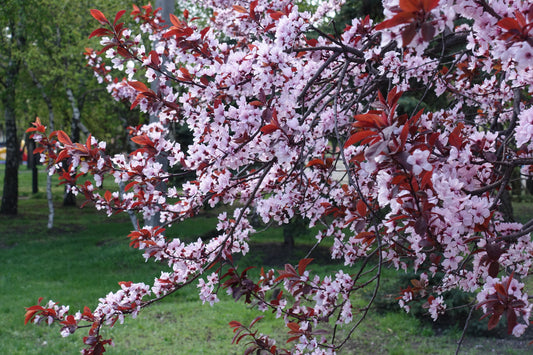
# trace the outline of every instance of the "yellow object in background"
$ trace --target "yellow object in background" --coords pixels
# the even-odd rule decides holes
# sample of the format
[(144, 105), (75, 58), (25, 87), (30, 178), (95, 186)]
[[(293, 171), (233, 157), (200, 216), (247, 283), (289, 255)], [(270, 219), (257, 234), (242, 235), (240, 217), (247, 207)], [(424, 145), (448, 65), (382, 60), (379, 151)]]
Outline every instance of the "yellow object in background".
[(2, 147), (1, 149), (0, 147), (0, 160), (5, 160), (6, 158), (6, 153), (7, 149), (6, 147)]

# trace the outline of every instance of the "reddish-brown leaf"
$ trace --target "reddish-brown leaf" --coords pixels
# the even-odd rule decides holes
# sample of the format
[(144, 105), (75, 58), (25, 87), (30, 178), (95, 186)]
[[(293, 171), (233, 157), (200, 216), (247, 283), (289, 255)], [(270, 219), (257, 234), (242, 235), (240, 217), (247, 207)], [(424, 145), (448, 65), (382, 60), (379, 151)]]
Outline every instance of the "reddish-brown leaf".
[(324, 161), (321, 159), (315, 158), (317, 159), (313, 159), (305, 166), (307, 167), (316, 166), (325, 167)]
[(496, 313), (491, 316), (488, 323), (488, 330), (490, 330), (494, 329), (497, 325), (501, 317), (501, 314)]
[(405, 12), (417, 12), (422, 9), (421, 6), (422, 5), (420, 0), (399, 0), (399, 8)]
[[(230, 327), (235, 328), (241, 327), (243, 325), (240, 322), (236, 321), (232, 320), (234, 321), (230, 321), (229, 324)], [(235, 329), (234, 330), (235, 332)]]
[(497, 276), (499, 272), (499, 263), (497, 262), (491, 262), (489, 266), (488, 271), (489, 276), (493, 277), (493, 278), (497, 277)]
[(248, 14), (248, 11), (243, 7), (239, 5), (234, 5), (232, 6), (234, 10), (240, 13)]
[(137, 184), (138, 184), (138, 181), (133, 181), (129, 183), (125, 186), (125, 190), (126, 192), (130, 190), (131, 188)]
[(143, 83), (139, 81), (130, 81), (129, 80), (128, 85), (132, 87), (136, 90), (140, 92), (147, 92), (148, 90), (147, 86)]
[(416, 23), (411, 23), (406, 26), (403, 29), (401, 33), (402, 35), (402, 44), (404, 47), (410, 44), (415, 35), (416, 35), (417, 31)]
[(102, 12), (96, 9), (91, 9), (90, 12), (93, 17), (102, 24), (108, 24), (109, 22), (103, 14)]
[(99, 28), (95, 30), (90, 34), (89, 38), (96, 37), (94, 36), (99, 37), (112, 35), (112, 32), (109, 30), (105, 28)]
[(179, 69), (182, 74), (183, 79), (187, 81), (191, 81), (192, 79), (192, 78), (188, 70), (184, 67), (180, 67)]
[(299, 261), (298, 268), (298, 273), (302, 276), (305, 271), (305, 270), (309, 264), (313, 261), (313, 258), (304, 258)]
[(277, 21), (278, 20), (283, 16), (284, 16), (284, 13), (280, 11), (273, 11), (269, 12), (270, 17), (275, 20)]
[(458, 150), (462, 146), (463, 140), (462, 142), (461, 131), (464, 126), (462, 123), (459, 123), (450, 134), (448, 140), (449, 145), (450, 145), (457, 148)]
[(276, 125), (272, 124), (268, 124), (264, 126), (259, 130), (264, 134), (270, 134), (280, 128)]
[(378, 134), (374, 131), (368, 130), (364, 130), (355, 133), (349, 137), (346, 141), (344, 145), (344, 148), (346, 148), (357, 143), (366, 138), (371, 136), (375, 136)]
[(421, 182), (420, 184), (422, 189), (425, 189), (433, 186), (431, 180), (433, 172), (432, 170), (430, 171), (425, 171), (422, 173), (422, 177)]
[(367, 206), (364, 202), (363, 200), (359, 199), (357, 202), (356, 207), (357, 211), (361, 217), (365, 217), (367, 214)]
[(150, 58), (152, 65), (156, 66), (156, 67), (160, 65), (161, 62), (159, 56), (155, 51), (151, 51), (150, 54)]
[(57, 131), (57, 135), (59, 142), (66, 146), (72, 146), (73, 144), (68, 135), (64, 132), (60, 130), (61, 131)]
[(429, 12), (436, 7), (437, 7), (440, 0), (423, 0), (422, 3), (424, 12), (428, 13)]
[(436, 31), (434, 26), (431, 23), (427, 22), (425, 23), (423, 23), (421, 27), (422, 39), (423, 37), (424, 41), (429, 42), (433, 39), (434, 36)]
[(138, 135), (140, 136), (135, 136), (131, 138), (132, 141), (142, 146), (148, 145), (152, 147), (153, 143), (150, 139), (150, 138), (145, 135)]
[(515, 19), (506, 17), (508, 18), (503, 18), (503, 19), (497, 22), (497, 25), (509, 31), (513, 31), (512, 30), (520, 32), (521, 31), (521, 27), (517, 21)]
[(249, 104), (253, 106), (260, 107), (264, 105), (263, 102), (256, 100), (252, 101)]
[(68, 151), (65, 149), (63, 150), (61, 150), (57, 157), (55, 162), (58, 163), (67, 158), (69, 155)]
[(293, 322), (289, 322), (287, 325), (288, 328), (291, 329), (292, 332), (300, 332), (300, 327), (298, 323)]
[(416, 220), (414, 226), (415, 231), (418, 235), (423, 236), (425, 236), (428, 227), (427, 224), (426, 218), (423, 216), (419, 216)]
[(406, 12), (401, 12), (396, 15), (390, 19), (382, 22), (378, 24), (375, 28), (376, 30), (380, 30), (397, 26), (398, 25), (410, 22), (413, 20), (414, 16), (412, 13)]
[(115, 17), (113, 24), (113, 26), (116, 26), (117, 23), (124, 14), (126, 11), (127, 10), (122, 10), (118, 12)]
[(26, 308), (25, 320), (24, 324), (26, 325), (34, 316), (37, 312), (44, 310), (45, 309), (41, 306), (39, 305), (36, 305)]
[(255, 323), (256, 323), (260, 320), (264, 318), (264, 316), (262, 315), (257, 317), (250, 323), (249, 328), (252, 328)]

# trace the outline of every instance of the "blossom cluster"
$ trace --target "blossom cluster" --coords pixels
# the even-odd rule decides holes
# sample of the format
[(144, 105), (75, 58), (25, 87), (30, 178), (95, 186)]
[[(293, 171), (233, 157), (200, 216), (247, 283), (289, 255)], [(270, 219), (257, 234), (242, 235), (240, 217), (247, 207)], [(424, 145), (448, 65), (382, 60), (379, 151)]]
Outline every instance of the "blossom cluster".
[[(157, 121), (129, 129), (137, 151), (109, 156), (105, 144), (90, 136), (85, 144), (73, 142), (61, 131), (48, 135), (40, 120), (31, 128), (52, 170), (57, 169), (66, 183), (109, 214), (127, 211), (141, 214), (146, 224), (130, 234), (131, 246), (142, 250), (145, 259), (161, 261), (169, 265), (151, 285), (121, 282), (121, 290), (102, 298), (93, 316), (74, 319), (93, 322), (92, 339), (98, 339), (100, 328), (138, 310), (197, 280), (201, 301), (216, 304), (219, 285), (235, 298), (255, 306), (260, 311), (272, 310), (285, 322), (295, 346), (286, 352), (334, 353), (343, 342), (336, 337), (336, 329), (357, 327), (377, 295), (383, 268), (411, 269), (422, 275), (398, 296), (400, 306), (408, 310), (411, 302), (422, 301), (435, 321), (447, 308), (445, 291), (458, 289), (475, 294), (492, 327), (502, 316), (497, 295), (506, 294), (510, 333), (521, 336), (528, 322), (531, 308), (518, 280), (530, 273), (533, 251), (531, 223), (517, 224), (501, 205), (513, 173), (520, 168), (523, 174), (531, 174), (533, 143), (531, 104), (533, 65), (527, 60), (533, 39), (529, 32), (533, 8), (525, 2), (506, 0), (469, 1), (441, 0), (384, 0), (385, 20), (377, 23), (369, 18), (356, 19), (341, 33), (331, 35), (319, 28), (321, 15), (337, 10), (343, 1), (323, 1), (316, 15), (301, 10), (291, 1), (203, 0), (214, 12), (208, 27), (185, 11), (165, 22), (151, 6), (134, 7), (131, 29), (120, 21), (123, 11), (111, 22), (98, 9), (91, 12), (102, 27), (92, 33), (101, 40), (101, 50), (87, 50), (87, 61), (114, 99), (128, 102)], [(288, 224), (295, 215), (306, 219), (310, 227), (318, 226), (316, 246), (329, 245), (332, 259), (340, 259), (344, 265), (330, 275), (319, 276), (306, 269), (312, 258), (302, 259), (297, 266), (287, 264), (283, 270), (262, 270), (258, 281), (236, 266), (232, 255), (249, 253), (255, 230), (250, 220), (256, 215), (266, 224)], [(167, 235), (164, 228), (194, 216), (206, 206), (234, 205), (233, 213), (220, 213), (216, 237), (189, 243)], [(170, 124), (183, 126), (191, 133), (192, 143), (186, 146), (176, 141), (168, 128)], [(271, 338), (250, 332), (259, 350), (282, 353)], [(367, 288), (373, 289), (369, 305), (356, 310), (351, 301)], [(125, 191), (102, 191), (102, 181), (106, 176), (125, 186)], [(172, 177), (192, 177), (178, 186), (171, 185)], [(315, 328), (322, 324), (335, 330), (328, 336)], [(76, 180), (89, 173), (95, 182)], [(65, 160), (69, 163), (66, 171), (58, 164)]]

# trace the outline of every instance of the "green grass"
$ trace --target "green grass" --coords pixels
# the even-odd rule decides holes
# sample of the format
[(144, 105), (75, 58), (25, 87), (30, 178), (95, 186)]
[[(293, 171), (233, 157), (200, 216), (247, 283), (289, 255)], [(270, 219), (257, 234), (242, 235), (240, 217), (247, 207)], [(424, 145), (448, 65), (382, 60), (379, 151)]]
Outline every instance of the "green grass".
[[(81, 339), (87, 333), (82, 329), (68, 338), (60, 338), (58, 326), (23, 325), (25, 308), (35, 304), (39, 297), (70, 305), (73, 312), (86, 305), (95, 308), (98, 298), (118, 288), (117, 281), (151, 282), (166, 266), (151, 262), (146, 263), (137, 250), (129, 248), (127, 236), (132, 227), (127, 216), (106, 217), (90, 208), (66, 208), (61, 206), (62, 187), (54, 186), (56, 212), (55, 227), (50, 231), (46, 230), (47, 209), (43, 194), (45, 178), (40, 176), (40, 193), (31, 195), (30, 184), (31, 173), (21, 167), (19, 213), (16, 217), (0, 216), (0, 354), (77, 354), (83, 346)], [(232, 332), (227, 322), (234, 320), (250, 322), (257, 313), (220, 292), (221, 302), (213, 307), (202, 305), (198, 299), (196, 287), (192, 286), (179, 291), (157, 304), (140, 313), (137, 319), (127, 318), (125, 324), (105, 331), (105, 335), (113, 338), (117, 346), (108, 348), (107, 354), (242, 354), (244, 347), (231, 344)], [(449, 354), (454, 352), (461, 331), (453, 328), (446, 330), (435, 328), (410, 314), (387, 311), (383, 313), (371, 312), (365, 321), (354, 333), (341, 354), (367, 353), (378, 354)], [(297, 238), (297, 247), (289, 254), (281, 247), (282, 233), (280, 228), (258, 234), (258, 244), (252, 244), (250, 254), (239, 261), (243, 265), (267, 263), (282, 265), (285, 257), (294, 261), (304, 256), (304, 244), (311, 245), (314, 239), (311, 233)], [(480, 338), (467, 338), (463, 347), (465, 354), (482, 354), (493, 351), (503, 354), (523, 353), (527, 339), (521, 342)], [(212, 230), (216, 223), (216, 209), (196, 219), (175, 225), (168, 233), (172, 235), (194, 239)], [(269, 313), (258, 325), (261, 332), (275, 334), (278, 338), (278, 346), (284, 347), (287, 329)], [(325, 261), (327, 249), (319, 249), (314, 256), (318, 261), (308, 266), (322, 275), (332, 272), (339, 265), (331, 264), (319, 265), (320, 260)], [(382, 281), (391, 282), (398, 276), (394, 270), (386, 269)], [(3, 181), (3, 168), (0, 168), (0, 181)], [(362, 300), (354, 300), (356, 304), (365, 304)]]

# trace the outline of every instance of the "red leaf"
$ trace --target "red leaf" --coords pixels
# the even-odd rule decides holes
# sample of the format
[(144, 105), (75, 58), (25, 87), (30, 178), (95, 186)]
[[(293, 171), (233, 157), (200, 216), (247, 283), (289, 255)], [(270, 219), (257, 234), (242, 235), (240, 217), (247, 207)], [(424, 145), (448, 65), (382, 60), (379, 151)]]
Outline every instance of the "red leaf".
[(304, 258), (299, 261), (298, 268), (298, 273), (302, 276), (305, 271), (306, 267), (313, 261), (313, 258)]
[(367, 207), (365, 203), (361, 200), (362, 199), (358, 200), (356, 206), (357, 212), (358, 212), (360, 216), (365, 217), (367, 214)]
[(33, 319), (34, 315), (38, 312), (44, 310), (43, 306), (35, 305), (27, 308), (26, 309), (25, 320), (24, 324), (26, 325), (29, 321)]
[(417, 12), (422, 9), (420, 8), (421, 2), (416, 0), (400, 0), (399, 3), (399, 7), (405, 12)]
[(145, 92), (149, 91), (149, 90), (145, 84), (139, 81), (129, 81), (128, 84), (136, 90), (141, 92)]
[(390, 19), (382, 22), (378, 24), (375, 28), (376, 30), (380, 30), (397, 26), (398, 25), (410, 22), (414, 17), (415, 16), (411, 13), (407, 12), (401, 12)]
[(56, 158), (55, 162), (58, 163), (67, 158), (69, 155), (68, 151), (65, 149), (61, 151)]
[(520, 32), (521, 32), (521, 27), (517, 21), (515, 19), (511, 18), (503, 18), (502, 20), (498, 21), (497, 25), (509, 31), (514, 30)]
[(134, 185), (138, 184), (138, 181), (133, 181), (129, 183), (128, 183), (125, 188), (126, 193), (129, 189), (131, 189)]
[(436, 7), (437, 7), (440, 0), (423, 0), (423, 11), (427, 13)]
[(497, 276), (499, 272), (499, 263), (497, 262), (491, 262), (489, 266), (488, 271), (489, 276), (494, 277), (492, 278), (497, 277)]
[(153, 142), (150, 139), (150, 138), (145, 135), (141, 135), (139, 136), (135, 136), (131, 138), (132, 141), (142, 146), (149, 145), (149, 146), (153, 146)]
[(259, 316), (257, 317), (250, 323), (249, 328), (252, 328), (255, 323), (264, 318), (264, 316)]
[(178, 17), (173, 14), (171, 14), (169, 15), (171, 23), (178, 28), (183, 26), (183, 24), (179, 19)]
[[(230, 321), (229, 324), (230, 327), (235, 328), (241, 327), (243, 325), (240, 322), (236, 321)], [(236, 329), (233, 330), (236, 331)]]
[(386, 126), (386, 123), (379, 110), (377, 114), (375, 110), (374, 113), (370, 113), (355, 115), (354, 118), (356, 122), (353, 125), (356, 127), (382, 127)]
[(150, 59), (152, 64), (157, 67), (158, 66), (159, 66), (161, 62), (159, 56), (155, 51), (151, 51), (150, 54)]
[(192, 81), (192, 78), (188, 70), (184, 67), (180, 67), (179, 69), (183, 76), (183, 79), (187, 81)]
[(324, 161), (321, 159), (320, 159), (317, 158), (310, 161), (309, 162), (306, 166), (307, 167), (316, 166), (325, 167)]
[(107, 189), (104, 195), (104, 199), (106, 200), (106, 202), (110, 203), (109, 202), (112, 198), (112, 193), (108, 190)]
[(59, 142), (66, 146), (72, 146), (73, 144), (69, 137), (65, 132), (61, 131), (57, 131), (57, 135)]
[(287, 326), (290, 330), (291, 329), (292, 332), (300, 332), (300, 327), (298, 323), (290, 322), (287, 325)]
[(280, 11), (272, 11), (270, 12), (269, 13), (270, 17), (275, 20), (279, 20), (283, 15), (284, 17), (284, 13)]
[(74, 316), (72, 315), (68, 315), (65, 320), (60, 322), (61, 324), (68, 325), (76, 325), (77, 323)]
[(493, 314), (489, 320), (488, 325), (488, 330), (490, 330), (494, 329), (497, 325), (501, 317), (501, 314)]
[(122, 10), (118, 12), (115, 17), (115, 18), (113, 23), (114, 27), (119, 20), (124, 14), (126, 11), (127, 10)]
[(518, 324), (517, 321), (517, 317), (515, 312), (513, 308), (509, 308), (507, 311), (507, 319), (508, 331), (508, 335), (512, 334), (513, 328)]
[(406, 123), (403, 127), (401, 132), (400, 135), (401, 148), (403, 151), (403, 147), (404, 147), (407, 140), (408, 135), (410, 126), (409, 123)]
[(413, 39), (417, 32), (416, 25), (415, 23), (410, 23), (410, 24), (404, 27), (401, 33), (402, 35), (402, 44), (404, 47), (411, 43), (412, 39)]
[(239, 5), (234, 5), (232, 6), (234, 10), (241, 13), (248, 14), (248, 11), (243, 7)]
[(99, 28), (95, 30), (90, 34), (89, 38), (95, 37), (100, 37), (108, 35), (112, 35), (112, 33), (110, 30), (103, 28)]
[(459, 150), (462, 145), (463, 141), (462, 143), (461, 130), (463, 129), (464, 125), (461, 123), (459, 123), (450, 134), (448, 140), (449, 145), (453, 146)]
[(344, 149), (350, 146), (359, 142), (365, 138), (372, 136), (376, 136), (377, 134), (376, 132), (369, 130), (363, 130), (365, 131), (361, 131), (357, 132), (349, 137), (346, 141), (344, 145)]
[(421, 188), (424, 189), (432, 186), (431, 177), (432, 179), (433, 170), (429, 170), (431, 171), (426, 171), (423, 173), (422, 174), (421, 184)]
[(268, 124), (264, 126), (259, 130), (264, 134), (269, 134), (275, 131), (280, 128), (276, 125), (272, 124)]
[(93, 316), (93, 315), (89, 307), (85, 306), (84, 309), (84, 311), (82, 315), (88, 318), (92, 318)]
[(103, 14), (102, 12), (96, 9), (91, 9), (90, 11), (92, 16), (102, 24), (109, 24), (109, 22)]
[(421, 216), (416, 219), (414, 227), (416, 233), (421, 236), (425, 236), (427, 229), (428, 228), (426, 218), (423, 216)]
[(249, 104), (253, 106), (260, 107), (264, 105), (263, 102), (256, 100), (252, 101)]
[(424, 40), (424, 41), (428, 42), (432, 40), (436, 32), (434, 26), (430, 23), (429, 23), (425, 22), (427, 23), (423, 23), (421, 27), (422, 36)]

